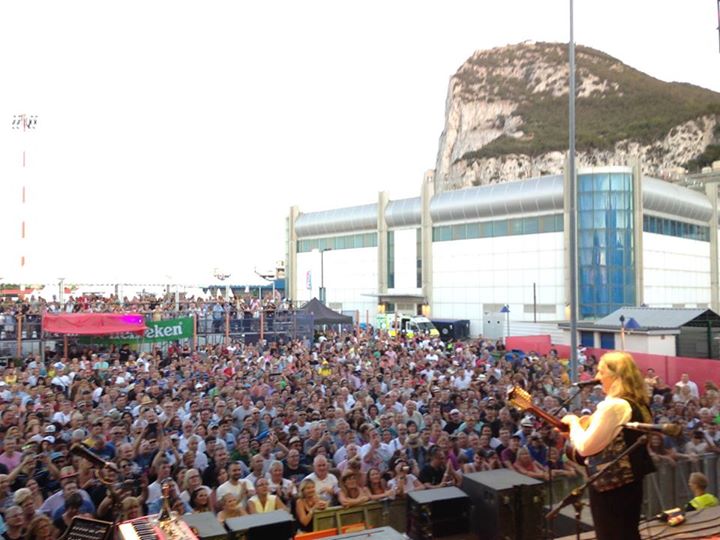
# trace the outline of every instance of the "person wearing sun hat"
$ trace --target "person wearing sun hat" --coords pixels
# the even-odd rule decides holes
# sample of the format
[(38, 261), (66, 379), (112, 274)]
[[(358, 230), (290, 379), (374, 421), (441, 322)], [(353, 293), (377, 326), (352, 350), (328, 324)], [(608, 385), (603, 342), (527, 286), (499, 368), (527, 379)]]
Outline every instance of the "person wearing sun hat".
[[(57, 493), (61, 493), (60, 505), (54, 510), (50, 516), (54, 521), (61, 517), (66, 508), (68, 501), (72, 497), (80, 496), (82, 500), (80, 507), (81, 513), (93, 515), (95, 512), (95, 505), (89, 495), (79, 488), (77, 481), (77, 476), (71, 466), (62, 482), (62, 489)], [(58, 501), (54, 501), (55, 506)]]
[(65, 466), (61, 468), (59, 476), (61, 489), (53, 494), (45, 500), (39, 510), (39, 512), (51, 517), (61, 508), (64, 506), (65, 496), (73, 492), (79, 492), (85, 502), (91, 506), (94, 506), (88, 493), (83, 489), (79, 489), (77, 482), (78, 473), (73, 466)]

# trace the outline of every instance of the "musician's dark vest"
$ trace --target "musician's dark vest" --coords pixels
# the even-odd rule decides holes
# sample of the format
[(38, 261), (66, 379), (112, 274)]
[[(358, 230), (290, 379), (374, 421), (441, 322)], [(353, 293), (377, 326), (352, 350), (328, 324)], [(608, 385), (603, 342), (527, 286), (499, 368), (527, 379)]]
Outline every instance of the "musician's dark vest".
[[(645, 475), (655, 471), (654, 464), (647, 450), (647, 445), (641, 445), (614, 465), (609, 471), (598, 478), (596, 482), (591, 487), (598, 491), (608, 491), (642, 479)], [(599, 453), (586, 458), (587, 469), (590, 475), (605, 467), (610, 462), (644, 434), (628, 429), (621, 429), (617, 436)], [(630, 421), (635, 422), (642, 422), (646, 420), (639, 405), (623, 397), (631, 407), (632, 413)]]

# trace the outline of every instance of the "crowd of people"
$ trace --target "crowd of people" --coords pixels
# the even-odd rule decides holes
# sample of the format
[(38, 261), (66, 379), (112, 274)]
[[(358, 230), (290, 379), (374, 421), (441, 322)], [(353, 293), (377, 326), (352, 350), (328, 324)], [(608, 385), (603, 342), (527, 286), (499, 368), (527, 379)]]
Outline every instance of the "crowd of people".
[[(506, 355), (502, 343), (482, 339), (447, 343), (438, 339), (394, 337), (357, 330), (349, 334), (323, 333), (313, 340), (251, 344), (233, 343), (194, 350), (187, 344), (172, 344), (139, 354), (125, 346), (98, 350), (73, 348), (67, 358), (47, 355), (45, 362), (32, 355), (7, 366), (0, 374), (0, 534), (7, 540), (57, 538), (78, 514), (108, 521), (127, 520), (161, 511), (166, 501), (177, 514), (212, 511), (220, 519), (285, 508), (295, 516), (300, 531), (312, 530), (314, 513), (333, 506), (348, 507), (398, 498), (414, 490), (460, 485), (464, 474), (507, 467), (537, 479), (585, 474), (582, 468), (565, 458), (565, 439), (557, 430), (507, 403), (507, 390), (516, 385), (528, 390), (537, 406), (557, 416), (591, 414), (604, 395), (599, 385), (585, 387), (577, 400), (565, 403), (572, 393), (567, 363), (555, 355)], [(655, 461), (670, 464), (720, 450), (720, 391), (711, 381), (700, 388), (686, 376), (668, 385), (651, 370), (644, 374), (655, 422), (681, 423), (684, 433), (677, 439), (654, 434), (648, 446)], [(583, 356), (579, 379), (590, 380), (596, 375), (597, 359)], [(109, 464), (102, 468), (75, 452), (79, 445), (89, 448)], [(689, 488), (707, 487), (707, 478), (695, 475)], [(698, 504), (713, 503), (703, 492), (692, 499)]]
[(138, 313), (157, 321), (186, 317), (196, 317), (197, 331), (202, 334), (225, 333), (227, 323), (232, 334), (239, 330), (250, 331), (252, 327), (251, 321), (258, 322), (263, 314), (267, 326), (277, 316), (289, 316), (293, 308), (292, 302), (283, 299), (278, 290), (265, 291), (261, 299), (249, 292), (239, 293), (228, 298), (212, 296), (209, 288), (206, 297), (183, 293), (176, 296), (169, 293), (161, 296), (145, 293), (130, 297), (111, 295), (107, 297), (95, 293), (78, 296), (68, 296), (61, 299), (54, 295), (48, 300), (41, 296), (31, 295), (19, 301), (14, 297), (0, 296), (0, 357), (4, 354), (3, 349), (10, 350), (12, 344), (19, 336), (23, 339), (38, 339), (41, 335), (41, 320), (44, 313), (56, 314), (63, 313)]

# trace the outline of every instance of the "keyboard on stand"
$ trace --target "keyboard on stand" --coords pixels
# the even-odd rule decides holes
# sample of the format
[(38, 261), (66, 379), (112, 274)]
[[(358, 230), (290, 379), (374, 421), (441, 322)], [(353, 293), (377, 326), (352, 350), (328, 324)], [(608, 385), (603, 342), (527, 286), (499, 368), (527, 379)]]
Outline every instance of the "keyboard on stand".
[(187, 524), (179, 520), (173, 519), (165, 521), (157, 521), (154, 516), (144, 516), (139, 518), (121, 523), (117, 526), (121, 540), (198, 540), (197, 536), (195, 535)]
[(101, 540), (108, 537), (108, 533), (112, 527), (112, 522), (102, 521), (79, 516), (75, 516), (65, 532), (62, 536), (63, 540)]

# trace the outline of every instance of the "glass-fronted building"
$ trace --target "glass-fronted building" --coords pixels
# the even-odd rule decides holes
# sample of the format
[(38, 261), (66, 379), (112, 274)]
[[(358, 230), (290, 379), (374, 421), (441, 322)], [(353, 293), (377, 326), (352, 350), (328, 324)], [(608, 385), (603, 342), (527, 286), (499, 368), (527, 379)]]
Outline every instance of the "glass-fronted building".
[(607, 171), (587, 172), (578, 175), (577, 227), (578, 251), (579, 313), (581, 318), (595, 318), (602, 317), (623, 306), (636, 306), (636, 292), (635, 288), (636, 268), (634, 238), (635, 219), (633, 178), (629, 171)]
[[(569, 219), (568, 178), (560, 174), (434, 194), (431, 173), (423, 182), (420, 197), (391, 201), (383, 191), (375, 203), (310, 213), (292, 207), (288, 221), (288, 291), (291, 298), (300, 303), (318, 295), (322, 286), (330, 307), (356, 316), (359, 321), (373, 323), (378, 310), (429, 313), (432, 318), (470, 319), (472, 334), (494, 335), (511, 325), (565, 320), (570, 296), (568, 241)], [(621, 307), (645, 304), (654, 307), (718, 307), (718, 228), (717, 187), (701, 185), (692, 188), (641, 175), (639, 164), (629, 167), (607, 167), (578, 170), (577, 196), (578, 312), (581, 320), (599, 319)]]

